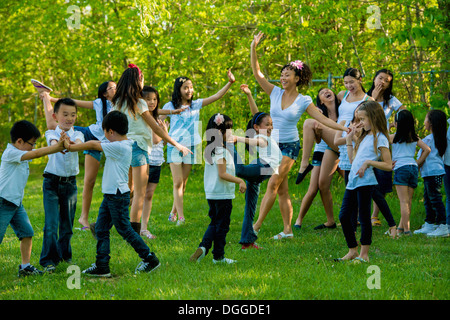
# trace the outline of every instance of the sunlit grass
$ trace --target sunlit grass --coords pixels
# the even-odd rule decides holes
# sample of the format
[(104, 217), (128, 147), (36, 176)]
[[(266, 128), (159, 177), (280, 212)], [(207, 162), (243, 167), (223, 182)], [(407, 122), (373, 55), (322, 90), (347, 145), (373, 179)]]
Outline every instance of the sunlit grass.
[[(419, 299), (448, 300), (449, 273), (448, 268), (449, 258), (448, 239), (432, 239), (421, 236), (392, 240), (383, 234), (389, 228), (382, 217), (383, 226), (374, 228), (373, 243), (370, 252), (370, 264), (355, 265), (348, 263), (335, 263), (332, 258), (344, 256), (347, 250), (341, 229), (318, 231), (312, 229), (326, 220), (319, 195), (306, 216), (301, 232), (295, 231), (295, 237), (290, 240), (274, 241), (269, 238), (281, 231), (282, 222), (277, 201), (261, 229), (258, 243), (265, 249), (241, 251), (239, 243), (244, 206), (244, 196), (237, 193), (234, 201), (230, 228), (225, 249), (226, 256), (239, 261), (233, 265), (213, 265), (211, 253), (200, 263), (190, 263), (189, 258), (198, 245), (209, 222), (207, 202), (204, 197), (202, 169), (196, 169), (189, 178), (185, 201), (186, 225), (178, 227), (166, 220), (172, 205), (172, 182), (169, 167), (164, 164), (161, 180), (155, 195), (149, 229), (158, 238), (147, 242), (161, 261), (161, 266), (155, 273), (135, 275), (134, 271), (140, 260), (132, 248), (112, 228), (111, 237), (111, 279), (93, 279), (82, 276), (79, 289), (69, 289), (67, 284), (69, 264), (59, 264), (55, 273), (39, 277), (17, 278), (17, 271), (20, 260), (19, 242), (9, 227), (0, 248), (0, 300), (18, 299), (25, 300), (39, 299), (52, 300), (121, 300), (134, 299), (169, 300), (226, 300), (231, 299), (246, 300), (347, 299), (414, 300)], [(44, 219), (42, 199), (42, 165), (32, 166), (24, 203), (35, 232), (31, 262), (38, 267), (42, 242)], [(74, 263), (82, 270), (90, 266), (95, 260), (96, 242), (89, 232), (75, 230), (72, 242)], [(417, 229), (423, 223), (424, 215), (420, 186), (416, 191), (411, 222), (412, 228)], [(297, 216), (302, 197), (306, 192), (308, 179), (298, 187), (291, 181), (291, 191), (295, 220)], [(337, 176), (332, 183), (335, 217), (337, 221), (343, 193), (343, 180)], [(368, 277), (367, 268), (373, 264), (381, 269), (381, 289), (370, 290), (367, 286)], [(100, 173), (96, 185), (90, 220), (95, 221), (102, 198)], [(400, 220), (398, 200), (394, 192), (387, 197), (396, 221)], [(76, 220), (80, 215), (83, 181), (81, 172), (78, 179), (78, 202)], [(266, 183), (261, 186), (261, 194), (265, 193)], [(75, 221), (75, 227), (81, 226)]]

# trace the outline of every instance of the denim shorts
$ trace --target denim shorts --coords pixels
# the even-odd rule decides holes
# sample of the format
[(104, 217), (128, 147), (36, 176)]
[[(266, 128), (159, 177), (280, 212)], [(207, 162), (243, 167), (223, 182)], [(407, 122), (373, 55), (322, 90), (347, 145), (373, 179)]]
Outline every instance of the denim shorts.
[(161, 166), (157, 166), (149, 165), (149, 172), (148, 183), (153, 183), (158, 184), (160, 179), (161, 170)]
[(24, 238), (32, 237), (34, 236), (34, 232), (27, 214), (22, 204), (20, 206), (16, 206), (15, 204), (4, 199), (0, 197), (0, 243), (2, 243), (3, 238), (6, 232), (8, 225), (12, 225), (11, 226), (17, 237), (21, 240)]
[[(98, 140), (92, 133), (88, 127), (84, 127), (74, 126), (74, 129), (83, 133), (85, 140), (85, 142), (93, 140)], [(89, 155), (96, 159), (96, 160), (100, 162), (102, 156), (102, 152), (101, 152), (97, 150), (84, 150), (84, 152), (82, 152), (86, 155)]]
[(279, 147), (281, 152), (283, 156), (286, 156), (294, 160), (296, 160), (298, 157), (300, 149), (300, 141), (294, 141), (296, 142), (279, 143)]
[(198, 150), (196, 145), (192, 146), (189, 146), (190, 150), (192, 153), (185, 156), (182, 156), (181, 152), (180, 151), (170, 144), (168, 144), (167, 147), (167, 163), (178, 163), (193, 164), (202, 163), (197, 160), (197, 150)]
[(324, 154), (324, 152), (321, 152), (317, 151), (313, 153), (312, 164), (312, 166), (321, 166), (321, 164)]
[(418, 167), (414, 165), (404, 165), (406, 166), (402, 166), (394, 171), (394, 180), (393, 184), (396, 185), (402, 185), (407, 186), (412, 188), (416, 188), (417, 187), (418, 175)]
[(142, 149), (138, 146), (136, 140), (133, 144), (132, 149), (132, 154), (131, 167), (138, 167), (146, 165), (150, 164), (149, 163), (149, 157), (148, 152)]

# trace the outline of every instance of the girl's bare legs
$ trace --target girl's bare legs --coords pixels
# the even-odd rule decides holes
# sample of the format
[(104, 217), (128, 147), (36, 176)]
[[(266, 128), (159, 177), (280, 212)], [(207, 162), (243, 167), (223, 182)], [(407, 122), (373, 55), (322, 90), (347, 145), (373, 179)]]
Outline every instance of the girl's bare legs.
[(152, 208), (152, 201), (154, 193), (158, 184), (156, 183), (148, 183), (147, 186), (144, 198), (142, 213), (141, 226), (141, 231), (145, 231), (148, 230), (148, 223)]
[(184, 195), (187, 182), (192, 166), (191, 164), (179, 163), (170, 163), (171, 173), (172, 171), (173, 185), (173, 192), (174, 200), (172, 210), (171, 212), (178, 214), (178, 219), (184, 219), (184, 211), (183, 209)]
[(369, 261), (369, 257), (368, 254), (370, 247), (370, 245), (361, 245), (361, 247), (359, 257), (360, 258), (364, 259), (365, 261)]
[(80, 217), (78, 221), (85, 228), (89, 227), (89, 223), (88, 219), (93, 195), (93, 191), (95, 184), (98, 172), (100, 166), (100, 162), (90, 155), (88, 153), (85, 157), (85, 166), (84, 185), (82, 195), (82, 208)]
[(407, 186), (399, 185), (395, 185), (397, 193), (400, 203), (401, 217), (399, 225), (399, 229), (403, 229), (404, 232), (409, 231), (410, 231), (410, 218), (412, 198), (414, 190), (414, 189)]
[(287, 234), (292, 234), (292, 228), (291, 223), (293, 215), (293, 209), (289, 193), (288, 177), (286, 176), (278, 189), (279, 203), (280, 211), (283, 221), (283, 230), (284, 234), (289, 235)]
[(316, 166), (311, 170), (311, 175), (309, 187), (307, 192), (303, 198), (301, 204), (298, 216), (295, 225), (300, 226), (302, 225), (303, 218), (305, 217), (312, 203), (318, 192), (319, 188), (319, 177), (321, 169), (321, 167), (320, 166)]
[[(280, 186), (287, 177), (289, 171), (292, 167), (295, 162), (295, 160), (283, 155), (281, 163), (278, 170), (278, 174), (275, 174), (269, 179), (267, 187), (266, 192), (261, 202), (260, 211), (257, 222), (253, 226), (254, 230), (259, 231), (263, 222), (274, 203), (278, 194), (278, 190)], [(280, 212), (283, 205), (280, 198)], [(292, 205), (291, 208), (292, 211)]]
[(320, 173), (318, 183), (318, 188), (319, 188), (322, 201), (327, 218), (326, 226), (331, 226), (335, 223), (333, 206), (332, 195), (330, 188), (332, 180), (333, 175), (337, 168), (339, 162), (338, 155), (334, 151), (330, 150), (326, 150), (322, 160)]
[(132, 174), (134, 189), (134, 194), (132, 203), (130, 211), (130, 222), (139, 223), (142, 215), (143, 205), (146, 188), (148, 181), (148, 165), (145, 165), (137, 167), (132, 167)]

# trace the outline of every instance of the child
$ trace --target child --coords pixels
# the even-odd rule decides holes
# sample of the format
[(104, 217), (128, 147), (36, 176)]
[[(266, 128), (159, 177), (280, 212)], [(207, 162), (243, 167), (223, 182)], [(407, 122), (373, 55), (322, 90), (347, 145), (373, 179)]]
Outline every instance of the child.
[[(70, 242), (73, 234), (73, 224), (75, 216), (77, 199), (77, 190), (76, 177), (79, 172), (78, 153), (56, 153), (50, 155), (46, 168), (44, 169), (43, 192), (43, 197), (45, 216), (45, 220), (42, 249), (40, 257), (40, 265), (44, 267), (46, 271), (53, 272), (58, 264), (62, 261), (70, 262), (72, 258), (72, 251)], [(84, 142), (84, 135), (79, 131), (74, 130), (74, 126), (77, 116), (77, 107), (74, 101), (68, 97), (57, 100), (54, 106), (53, 118), (57, 124), (56, 130), (47, 130), (45, 133), (48, 145), (57, 144), (63, 131), (70, 140), (72, 143), (80, 143)], [(43, 97), (47, 104), (50, 104), (48, 95)]]
[[(105, 139), (101, 125), (104, 117), (112, 108), (111, 100), (115, 93), (116, 85), (114, 81), (107, 81), (98, 86), (98, 98), (93, 101), (86, 101), (73, 99), (78, 107), (93, 109), (96, 114), (96, 123), (86, 127), (74, 126), (74, 129), (83, 133), (85, 141), (94, 140), (104, 141)], [(100, 166), (100, 162), (102, 154), (95, 150), (84, 150), (85, 158), (85, 171), (81, 214), (78, 221), (82, 226), (81, 230), (86, 230), (90, 228), (89, 223), (89, 212), (92, 200), (93, 189)], [(47, 125), (48, 130), (54, 130), (57, 124), (52, 115), (53, 111), (52, 105), (48, 101), (56, 103), (58, 99), (50, 96), (48, 91), (37, 88), (44, 103), (44, 108)]]
[[(444, 166), (446, 174), (444, 178), (444, 183), (446, 195), (446, 211), (447, 227), (446, 231), (443, 227), (443, 232), (438, 235), (447, 238), (450, 234), (450, 179), (450, 125), (447, 131), (447, 147), (446, 152), (444, 156)], [(450, 91), (447, 95), (447, 100), (448, 100), (447, 104), (450, 109)], [(446, 121), (450, 124), (450, 118)]]
[(37, 149), (33, 149), (37, 140), (41, 135), (38, 129), (31, 123), (25, 120), (15, 122), (10, 131), (11, 141), (7, 146), (1, 157), (0, 173), (0, 245), (7, 229), (10, 224), (20, 241), (21, 261), (18, 273), (19, 277), (25, 276), (42, 274), (42, 272), (30, 264), (31, 251), (32, 247), (32, 239), (34, 232), (27, 214), (22, 203), (25, 188), (29, 174), (29, 162), (33, 159), (45, 156), (54, 153), (64, 150), (64, 142), (65, 134), (63, 131), (57, 144), (53, 144), (47, 147)]
[(248, 165), (244, 165), (236, 149), (229, 150), (234, 156), (234, 160), (236, 176), (246, 180), (246, 184), (245, 205), (240, 244), (242, 244), (242, 250), (251, 248), (262, 249), (256, 243), (257, 235), (253, 227), (253, 220), (255, 215), (259, 193), (260, 185), (263, 181), (270, 178), (273, 173), (278, 173), (278, 169), (282, 159), (282, 155), (277, 143), (272, 137), (273, 123), (270, 114), (259, 111), (247, 85), (243, 84), (240, 89), (246, 94), (253, 116), (247, 126), (246, 137), (232, 136), (233, 142), (242, 142), (250, 146), (256, 146), (259, 156)]
[[(447, 147), (446, 130), (446, 116), (443, 111), (435, 109), (428, 112), (425, 118), (424, 123), (425, 129), (431, 133), (422, 140), (431, 148), (431, 151), (420, 169), (420, 172), (424, 182), (424, 203), (426, 214), (425, 222), (420, 230), (415, 230), (413, 234), (426, 234), (430, 236), (434, 236), (442, 231), (446, 226), (445, 207), (442, 200), (441, 187), (445, 173), (443, 157)], [(418, 156), (420, 159), (421, 153), (419, 150)]]
[[(215, 94), (205, 99), (201, 99), (193, 100), (193, 83), (188, 77), (180, 77), (175, 80), (172, 96), (172, 100), (163, 106), (163, 110), (170, 110), (170, 126), (169, 135), (176, 141), (191, 149), (191, 154), (187, 157), (180, 157), (179, 153), (169, 144), (167, 148), (167, 161), (170, 165), (173, 181), (173, 205), (169, 217), (169, 221), (173, 222), (177, 221), (177, 225), (185, 224), (184, 207), (183, 203), (186, 184), (193, 164), (197, 163), (195, 155), (197, 147), (201, 144), (201, 137), (199, 133), (199, 115), (202, 108), (222, 98), (236, 80), (230, 70), (227, 71), (228, 80), (227, 84)], [(175, 111), (181, 108), (186, 108), (187, 110), (181, 114), (175, 114)]]
[[(392, 170), (392, 164), (389, 146), (388, 134), (384, 114), (381, 107), (377, 102), (371, 101), (365, 101), (358, 106), (358, 116), (362, 129), (354, 148), (352, 142), (355, 130), (353, 130), (346, 136), (346, 144), (352, 164), (339, 216), (349, 251), (343, 258), (336, 259), (339, 261), (352, 260), (359, 262), (365, 262), (369, 261), (368, 253), (372, 240), (372, 227), (370, 219), (371, 213), (371, 198), (373, 186), (377, 184), (376, 178), (373, 171), (373, 167), (387, 171)], [(358, 214), (361, 227), (361, 250), (358, 255), (358, 246), (353, 221)]]
[(133, 141), (127, 138), (128, 126), (128, 121), (126, 116), (121, 112), (114, 110), (107, 114), (104, 119), (102, 124), (105, 136), (110, 142), (103, 142), (91, 140), (85, 143), (72, 145), (66, 140), (64, 143), (68, 151), (95, 150), (104, 152), (106, 158), (102, 181), (102, 191), (104, 195), (95, 226), (95, 231), (97, 239), (97, 251), (96, 262), (89, 268), (83, 271), (84, 274), (92, 276), (107, 277), (111, 276), (109, 265), (110, 255), (110, 229), (114, 226), (119, 234), (129, 243), (138, 254), (142, 261), (136, 268), (135, 273), (144, 272), (150, 272), (158, 268), (160, 264), (158, 259), (145, 243), (138, 233), (130, 225), (128, 207), (130, 199), (130, 194), (128, 184), (128, 173), (132, 157), (132, 149)]
[[(397, 231), (398, 236), (408, 235), (412, 235), (410, 228), (410, 219), (412, 200), (414, 190), (417, 186), (418, 176), (418, 167), (421, 167), (431, 150), (417, 135), (415, 131), (415, 123), (413, 115), (410, 111), (406, 109), (396, 113), (394, 125), (397, 128), (396, 133), (391, 135), (390, 138), (392, 145), (392, 158), (394, 166), (394, 183), (400, 203), (401, 215), (401, 219)], [(422, 149), (421, 156), (415, 161), (416, 145)]]
[(128, 119), (128, 138), (134, 140), (131, 165), (133, 186), (134, 186), (134, 195), (130, 213), (130, 218), (131, 224), (137, 233), (140, 233), (141, 228), (140, 224), (146, 188), (148, 183), (148, 176), (149, 154), (153, 145), (152, 140), (152, 130), (165, 141), (170, 143), (184, 155), (190, 154), (190, 150), (180, 144), (170, 137), (166, 131), (160, 127), (154, 117), (150, 114), (147, 103), (141, 98), (144, 80), (142, 72), (136, 65), (130, 64), (123, 73), (117, 85), (116, 93), (112, 100), (115, 109), (124, 113)]
[(200, 262), (206, 255), (213, 245), (213, 263), (234, 263), (237, 261), (223, 257), (225, 253), (226, 236), (229, 230), (232, 201), (235, 197), (235, 189), (234, 184), (238, 184), (241, 193), (246, 192), (246, 186), (243, 180), (235, 176), (235, 168), (233, 158), (225, 147), (225, 142), (232, 126), (232, 120), (227, 116), (219, 113), (214, 115), (209, 119), (206, 130), (207, 137), (208, 137), (204, 155), (205, 159), (204, 182), (204, 188), (209, 207), (209, 216), (211, 221), (207, 229), (199, 246), (190, 258), (190, 260)]

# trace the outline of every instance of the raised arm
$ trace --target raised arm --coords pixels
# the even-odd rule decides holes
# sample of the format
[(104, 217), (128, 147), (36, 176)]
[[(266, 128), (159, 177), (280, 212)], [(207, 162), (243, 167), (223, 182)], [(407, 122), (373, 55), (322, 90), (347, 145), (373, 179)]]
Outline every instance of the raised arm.
[(53, 117), (53, 107), (51, 102), (51, 98), (48, 92), (42, 92), (41, 94), (40, 92), (40, 97), (43, 102), (44, 108), (44, 112), (46, 121), (47, 129), (50, 130), (55, 130), (57, 126), (57, 122), (56, 121)]
[(226, 85), (215, 94), (207, 98), (203, 99), (202, 105), (203, 107), (208, 105), (218, 100), (224, 96), (226, 92), (230, 89), (231, 85), (235, 82), (235, 78), (231, 71), (231, 69), (228, 69), (227, 74), (229, 80)]
[(250, 89), (249, 89), (247, 84), (242, 84), (240, 87), (241, 90), (246, 94), (249, 104), (252, 115), (253, 115), (260, 111), (259, 110), (252, 96)]
[(260, 32), (256, 35), (255, 35), (253, 40), (251, 44), (251, 50), (250, 54), (251, 62), (251, 67), (255, 78), (264, 91), (270, 96), (271, 93), (274, 87), (274, 85), (269, 82), (264, 76), (261, 71), (260, 68), (258, 61), (256, 52), (256, 48), (262, 37), (264, 33)]

